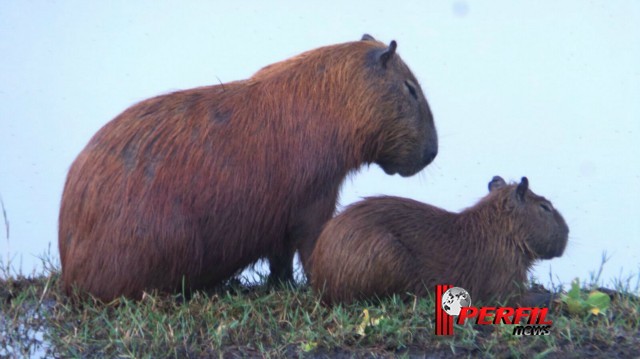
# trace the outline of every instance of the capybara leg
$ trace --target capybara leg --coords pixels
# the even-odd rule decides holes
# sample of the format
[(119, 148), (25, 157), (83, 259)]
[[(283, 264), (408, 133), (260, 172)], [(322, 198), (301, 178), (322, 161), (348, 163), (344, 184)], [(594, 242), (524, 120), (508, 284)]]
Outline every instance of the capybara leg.
[(268, 281), (269, 285), (291, 284), (291, 285), (295, 284), (293, 274), (293, 260), (295, 253), (295, 249), (291, 245), (290, 248), (286, 248), (283, 252), (276, 255), (269, 256), (270, 273)]
[(330, 220), (334, 212), (339, 188), (337, 187), (331, 190), (328, 195), (315, 202), (297, 213), (297, 216), (293, 222), (295, 224), (289, 228), (289, 235), (298, 251), (300, 262), (304, 271), (308, 275), (309, 268), (307, 268), (307, 262), (315, 247), (316, 242), (325, 223)]

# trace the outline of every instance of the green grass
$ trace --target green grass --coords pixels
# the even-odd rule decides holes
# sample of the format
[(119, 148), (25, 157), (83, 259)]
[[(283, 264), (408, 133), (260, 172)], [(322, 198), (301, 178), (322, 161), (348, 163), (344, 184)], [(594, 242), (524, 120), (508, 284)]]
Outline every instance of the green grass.
[[(237, 284), (222, 286), (215, 291), (195, 293), (190, 300), (184, 301), (180, 295), (147, 295), (140, 301), (130, 301), (123, 298), (112, 304), (101, 304), (88, 299), (74, 305), (59, 290), (59, 270), (46, 262), (44, 274), (28, 277), (0, 271), (0, 356), (93, 357), (149, 358), (168, 357), (327, 357), (416, 356), (433, 355), (437, 357), (461, 356), (508, 357), (534, 357), (631, 356), (640, 353), (640, 302), (628, 287), (616, 288), (611, 305), (603, 315), (582, 314), (570, 316), (560, 302), (551, 308), (550, 318), (554, 323), (549, 336), (516, 337), (512, 335), (512, 325), (474, 327), (471, 323), (456, 327), (454, 337), (438, 337), (434, 335), (434, 301), (430, 298), (401, 299), (395, 296), (378, 302), (363, 302), (345, 306), (325, 307), (308, 287), (271, 289), (262, 285), (242, 286)], [(364, 320), (366, 308), (369, 320)]]

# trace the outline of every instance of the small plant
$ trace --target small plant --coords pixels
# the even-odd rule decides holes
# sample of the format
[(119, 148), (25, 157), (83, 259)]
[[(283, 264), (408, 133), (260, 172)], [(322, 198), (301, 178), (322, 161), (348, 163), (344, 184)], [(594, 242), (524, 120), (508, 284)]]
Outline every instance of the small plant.
[(605, 314), (606, 310), (609, 308), (611, 300), (607, 294), (597, 290), (593, 290), (587, 294), (586, 294), (581, 291), (579, 279), (577, 278), (571, 282), (571, 288), (567, 293), (562, 295), (561, 300), (567, 307), (570, 314), (577, 315), (594, 315)]
[(368, 309), (363, 309), (363, 320), (357, 325), (356, 330), (357, 334), (364, 337), (367, 333), (369, 327), (374, 327), (379, 325), (381, 321), (385, 319), (384, 316), (376, 317), (371, 317), (369, 313)]

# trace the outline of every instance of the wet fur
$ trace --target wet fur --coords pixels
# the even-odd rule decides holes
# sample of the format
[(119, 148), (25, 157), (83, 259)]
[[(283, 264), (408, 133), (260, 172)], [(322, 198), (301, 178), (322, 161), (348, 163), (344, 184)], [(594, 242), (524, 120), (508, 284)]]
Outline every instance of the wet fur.
[(341, 183), (349, 173), (366, 164), (377, 163), (387, 172), (410, 176), (424, 168), (437, 154), (437, 137), (429, 107), (416, 79), (391, 46), (367, 38), (359, 41), (319, 48), (264, 68), (247, 80), (181, 91), (148, 99), (129, 108), (98, 131), (70, 167), (64, 189), (59, 218), (59, 249), (61, 258), (63, 287), (70, 293), (74, 286), (103, 300), (110, 300), (120, 295), (139, 299), (144, 290), (179, 291), (210, 287), (219, 283), (261, 258), (269, 258), (272, 280), (292, 280), (292, 259), (298, 249), (304, 266), (322, 226), (333, 214)]
[(327, 223), (318, 239), (310, 261), (310, 278), (313, 288), (320, 293), (326, 303), (348, 302), (410, 292), (422, 296), (428, 295), (436, 284), (451, 284), (468, 289), (473, 299), (489, 303), (493, 300), (520, 300), (528, 271), (537, 259), (547, 259), (562, 255), (567, 243), (568, 227), (559, 212), (545, 199), (528, 190), (528, 182), (525, 177), (520, 185), (507, 185), (497, 175), (490, 184), (492, 191), (475, 205), (459, 213), (454, 213), (410, 199), (395, 197), (372, 197), (353, 204)]

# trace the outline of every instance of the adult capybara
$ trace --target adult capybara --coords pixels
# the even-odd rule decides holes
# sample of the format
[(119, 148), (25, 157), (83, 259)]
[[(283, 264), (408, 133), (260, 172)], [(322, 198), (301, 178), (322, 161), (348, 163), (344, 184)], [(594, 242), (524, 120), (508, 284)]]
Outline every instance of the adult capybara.
[(409, 292), (423, 296), (432, 291), (436, 284), (451, 284), (467, 289), (473, 299), (487, 302), (493, 300), (508, 300), (519, 301), (528, 271), (536, 259), (548, 259), (562, 255), (568, 240), (568, 227), (560, 214), (549, 201), (529, 190), (527, 178), (523, 177), (520, 184), (507, 185), (501, 177), (496, 176), (489, 184), (490, 193), (475, 205), (459, 213), (454, 213), (410, 199), (394, 197), (372, 197), (351, 205), (325, 225), (309, 261), (310, 280), (314, 289), (320, 292), (325, 303), (347, 302)]
[(437, 138), (430, 107), (415, 77), (397, 54), (395, 40), (388, 46), (365, 34), (362, 40), (319, 48), (266, 67), (247, 80), (181, 91), (148, 99), (129, 108), (98, 131), (70, 168), (63, 193), (59, 222), (59, 246), (64, 287), (68, 291), (74, 286), (105, 301), (120, 295), (139, 298), (144, 290), (191, 290), (215, 285), (262, 258), (269, 258), (272, 280), (293, 280), (292, 259), (298, 249), (304, 266), (323, 224), (332, 217), (341, 184), (347, 175), (365, 164), (377, 163), (389, 174), (413, 175), (430, 163), (437, 154)]

